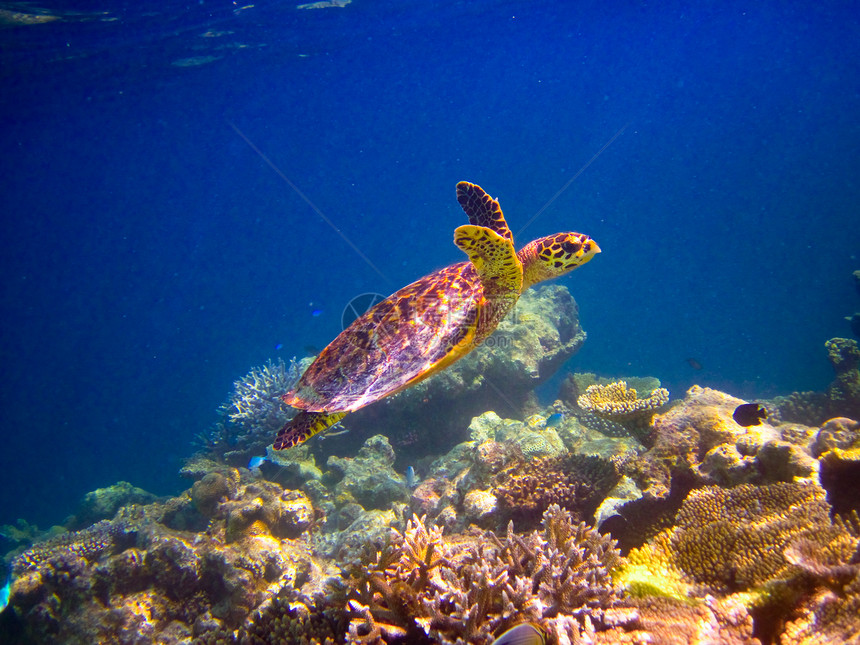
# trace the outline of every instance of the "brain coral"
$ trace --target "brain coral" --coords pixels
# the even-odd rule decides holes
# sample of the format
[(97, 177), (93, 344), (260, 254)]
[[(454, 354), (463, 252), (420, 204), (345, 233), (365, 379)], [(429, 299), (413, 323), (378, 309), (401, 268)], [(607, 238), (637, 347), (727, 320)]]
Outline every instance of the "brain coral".
[(497, 484), (493, 491), (506, 511), (506, 517), (533, 523), (554, 503), (571, 512), (579, 519), (590, 518), (605, 496), (618, 481), (620, 477), (613, 463), (599, 457), (574, 454), (569, 454), (558, 457), (516, 460), (497, 477)]

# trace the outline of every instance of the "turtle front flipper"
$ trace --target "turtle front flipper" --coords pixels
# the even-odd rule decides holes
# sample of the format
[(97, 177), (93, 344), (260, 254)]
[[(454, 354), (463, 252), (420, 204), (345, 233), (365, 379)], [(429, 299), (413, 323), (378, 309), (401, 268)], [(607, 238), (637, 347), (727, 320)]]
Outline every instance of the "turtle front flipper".
[(457, 184), (456, 191), (458, 201), (469, 219), (470, 224), (489, 228), (508, 240), (512, 241), (513, 237), (504, 217), (498, 200), (493, 199), (478, 185), (463, 181)]
[(455, 228), (454, 243), (467, 254), (481, 281), (482, 295), (479, 305), (479, 317), (475, 326), (474, 343), (480, 343), (491, 334), (499, 323), (515, 305), (519, 297), (523, 282), (523, 274), (522, 265), (517, 255), (512, 242), (491, 229), (483, 226), (466, 225)]
[(294, 418), (287, 423), (278, 433), (273, 446), (276, 451), (297, 446), (319, 433), (332, 426), (345, 417), (347, 413), (331, 413), (299, 411)]
[(482, 282), (484, 293), (487, 298), (505, 295), (509, 295), (518, 298), (522, 285), (523, 273), (521, 264), (512, 242), (488, 227), (472, 225), (464, 225), (455, 229), (454, 243), (468, 255)]

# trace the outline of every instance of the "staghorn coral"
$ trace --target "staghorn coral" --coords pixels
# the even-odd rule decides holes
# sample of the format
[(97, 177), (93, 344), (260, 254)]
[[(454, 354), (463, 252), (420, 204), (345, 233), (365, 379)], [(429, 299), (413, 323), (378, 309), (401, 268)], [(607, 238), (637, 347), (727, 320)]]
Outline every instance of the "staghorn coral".
[(622, 380), (605, 385), (594, 384), (588, 387), (583, 394), (578, 397), (577, 402), (578, 406), (585, 411), (598, 413), (611, 417), (623, 417), (636, 414), (651, 412), (665, 405), (669, 399), (669, 392), (663, 387), (655, 389), (647, 397), (639, 398), (636, 389), (627, 387), (627, 382)]
[(470, 643), (490, 643), (495, 635), (524, 620), (542, 621), (555, 629), (573, 630), (577, 639), (585, 624), (601, 623), (603, 611), (620, 603), (608, 573), (621, 559), (611, 539), (601, 535), (583, 523), (574, 523), (570, 513), (553, 504), (543, 515), (542, 530), (523, 536), (515, 534), (511, 522), (504, 541), (491, 532), (446, 540), (439, 528), (426, 526), (423, 518), (412, 518), (403, 533), (394, 531), (390, 545), (377, 553), (367, 568), (357, 567), (352, 570), (350, 609), (353, 615), (349, 642)]
[(290, 408), (281, 399), (282, 395), (291, 389), (300, 376), (302, 371), (299, 363), (293, 358), (288, 365), (279, 357), (277, 364), (269, 360), (265, 365), (252, 368), (248, 374), (234, 383), (234, 390), (218, 410), (232, 423), (254, 432), (261, 431), (270, 432), (281, 427), (287, 419), (287, 412)]

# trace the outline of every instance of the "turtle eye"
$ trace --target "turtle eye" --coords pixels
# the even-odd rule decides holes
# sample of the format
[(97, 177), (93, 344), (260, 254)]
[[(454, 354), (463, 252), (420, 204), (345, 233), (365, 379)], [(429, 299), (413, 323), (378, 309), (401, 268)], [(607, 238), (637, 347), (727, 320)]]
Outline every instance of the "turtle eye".
[(582, 248), (582, 242), (578, 241), (574, 242), (569, 240), (566, 240), (562, 243), (562, 247), (567, 254), (572, 255), (578, 254)]

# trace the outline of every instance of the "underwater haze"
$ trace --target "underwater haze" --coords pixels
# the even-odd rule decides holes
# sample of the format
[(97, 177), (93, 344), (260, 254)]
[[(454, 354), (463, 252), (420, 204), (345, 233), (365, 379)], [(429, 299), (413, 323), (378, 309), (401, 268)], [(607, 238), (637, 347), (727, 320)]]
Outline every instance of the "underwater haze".
[(42, 526), (61, 522), (86, 492), (122, 479), (161, 495), (186, 487), (177, 472), (235, 382), (257, 364), (315, 353), (341, 331), (341, 311), (359, 293), (387, 293), (463, 257), (452, 243), (453, 230), (465, 222), (453, 191), (458, 180), (475, 182), (499, 199), (518, 243), (569, 229), (593, 236), (603, 251), (588, 266), (560, 280), (576, 298), (588, 340), (564, 371), (656, 376), (677, 397), (696, 382), (748, 399), (826, 388), (833, 375), (823, 343), (834, 336), (852, 337), (846, 320), (859, 305), (850, 274), (860, 268), (860, 23), (856, 5), (844, 2), (612, 2), (352, 0), (315, 8), (277, 2), (52, 3), (0, 5), (0, 192), (2, 196), (2, 381), (0, 389), (0, 526), (22, 518)]

